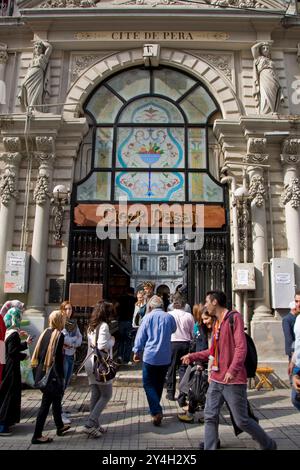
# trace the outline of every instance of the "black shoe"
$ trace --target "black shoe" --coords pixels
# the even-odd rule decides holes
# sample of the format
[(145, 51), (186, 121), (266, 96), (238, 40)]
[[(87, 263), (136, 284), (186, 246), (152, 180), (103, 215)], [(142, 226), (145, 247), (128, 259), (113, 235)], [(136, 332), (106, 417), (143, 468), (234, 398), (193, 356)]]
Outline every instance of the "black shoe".
[(175, 395), (172, 395), (168, 393), (167, 393), (165, 397), (167, 399), (171, 401), (176, 401), (176, 400), (174, 396)]
[[(202, 442), (204, 441), (200, 442), (199, 447), (198, 446), (199, 450), (204, 450), (204, 442)], [(217, 449), (220, 449), (221, 448), (221, 444), (220, 439), (218, 439), (217, 444)]]

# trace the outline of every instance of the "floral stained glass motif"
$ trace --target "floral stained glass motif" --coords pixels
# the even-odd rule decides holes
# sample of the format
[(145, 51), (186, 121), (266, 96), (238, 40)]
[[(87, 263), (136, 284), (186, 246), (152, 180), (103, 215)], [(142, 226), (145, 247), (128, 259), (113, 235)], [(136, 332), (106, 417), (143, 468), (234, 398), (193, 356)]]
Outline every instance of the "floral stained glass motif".
[(216, 106), (214, 102), (210, 97), (205, 89), (199, 86), (195, 91), (188, 95), (180, 104), (187, 116), (188, 121), (191, 123), (205, 123), (208, 117), (212, 112), (216, 110)]
[(150, 74), (148, 70), (134, 69), (136, 70), (129, 70), (117, 75), (108, 81), (107, 84), (126, 100), (128, 100), (140, 94), (150, 93)]
[(110, 200), (110, 187), (111, 173), (107, 172), (93, 172), (87, 180), (80, 184), (77, 188), (77, 200), (81, 201), (86, 200), (92, 201), (95, 200)]
[(196, 81), (189, 77), (179, 72), (173, 70), (166, 69), (154, 70), (154, 92), (171, 98), (176, 101), (178, 99), (192, 87), (196, 82)]
[(136, 128), (118, 128), (117, 151), (117, 162), (115, 166), (125, 168), (183, 168), (184, 164), (184, 128)]
[(189, 143), (188, 148), (188, 152), (189, 168), (201, 169), (206, 167), (206, 148), (205, 129), (201, 128), (192, 128), (188, 130), (188, 141)]
[(214, 202), (218, 203), (223, 202), (223, 191), (222, 187), (216, 184), (207, 173), (189, 173), (189, 200), (196, 202)]
[(101, 87), (93, 96), (89, 102), (86, 108), (93, 116), (97, 123), (112, 123), (114, 122), (118, 112), (122, 105), (122, 101), (117, 98), (111, 91), (104, 87)]
[(143, 201), (185, 201), (184, 182), (184, 173), (174, 172), (116, 172), (115, 189), (115, 200), (122, 196), (126, 196), (129, 201), (134, 201), (138, 200)]
[(172, 123), (183, 123), (183, 117), (177, 108), (173, 104), (166, 100), (160, 98), (150, 97), (144, 97), (146, 98), (141, 98), (129, 104), (122, 112), (119, 121), (121, 123), (130, 123), (157, 124), (161, 123), (165, 124)]
[(112, 154), (113, 132), (113, 128), (98, 128), (96, 133), (95, 148), (95, 161), (94, 166), (100, 168), (111, 167), (112, 161)]

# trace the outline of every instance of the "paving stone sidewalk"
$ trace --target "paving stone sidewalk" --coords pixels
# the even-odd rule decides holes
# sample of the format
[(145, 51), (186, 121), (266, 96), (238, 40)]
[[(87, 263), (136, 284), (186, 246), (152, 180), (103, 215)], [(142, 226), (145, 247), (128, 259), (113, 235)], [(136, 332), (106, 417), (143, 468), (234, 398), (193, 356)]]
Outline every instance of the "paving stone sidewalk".
[[(112, 399), (103, 413), (102, 425), (107, 429), (107, 433), (97, 439), (88, 438), (82, 431), (88, 413), (89, 397), (89, 390), (84, 376), (72, 381), (71, 385), (67, 390), (64, 401), (64, 410), (68, 411), (72, 420), (72, 426), (69, 432), (63, 437), (56, 436), (56, 431), (52, 416), (49, 414), (45, 428), (45, 434), (54, 438), (54, 443), (36, 446), (31, 444), (31, 439), (37, 413), (40, 404), (41, 396), (40, 391), (25, 389), (22, 393), (22, 408), (21, 423), (14, 427), (12, 437), (0, 437), (0, 450), (8, 449), (13, 450), (37, 449), (58, 450), (138, 450), (176, 450), (180, 449), (193, 450), (198, 448), (199, 441), (203, 440), (204, 426), (195, 421), (194, 425), (180, 422), (177, 418), (177, 413), (183, 412), (177, 403), (166, 399), (164, 390), (162, 403), (164, 410), (164, 419), (161, 427), (154, 427), (149, 416), (147, 403), (144, 391), (140, 383), (140, 372), (136, 371), (135, 376), (121, 371), (114, 387)], [(273, 391), (255, 390), (249, 390), (249, 398), (255, 413), (258, 417), (263, 428), (276, 440), (279, 449), (286, 450), (300, 450), (300, 413), (291, 405), (289, 389), (279, 388)], [(245, 432), (235, 438), (230, 421), (228, 410), (225, 406), (222, 410), (220, 425), (220, 434), (223, 450), (249, 450), (258, 448), (256, 443)]]

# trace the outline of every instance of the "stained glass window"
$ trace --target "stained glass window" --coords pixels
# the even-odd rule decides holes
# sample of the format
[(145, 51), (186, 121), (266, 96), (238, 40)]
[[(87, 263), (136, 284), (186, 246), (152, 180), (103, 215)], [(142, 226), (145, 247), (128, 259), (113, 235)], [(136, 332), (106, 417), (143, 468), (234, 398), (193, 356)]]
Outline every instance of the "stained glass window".
[(206, 167), (206, 132), (205, 128), (192, 128), (188, 130), (188, 146), (189, 164), (189, 168), (200, 169)]
[(99, 91), (93, 96), (88, 105), (86, 109), (90, 112), (95, 119), (97, 123), (113, 123), (115, 120), (117, 114), (123, 104), (121, 100), (109, 90), (105, 87), (101, 87)]
[(132, 70), (126, 71), (114, 77), (106, 83), (111, 87), (121, 96), (125, 99), (128, 100), (142, 94), (146, 93), (150, 93), (150, 74), (149, 70), (136, 69)]
[(184, 123), (182, 115), (177, 107), (168, 101), (160, 98), (150, 97), (142, 98), (128, 105), (122, 113), (119, 119), (120, 123), (162, 123), (166, 124), (171, 123)]
[(81, 201), (102, 200), (106, 201), (110, 199), (110, 190), (111, 174), (108, 172), (93, 172), (89, 178), (85, 181), (78, 185), (77, 190), (77, 200)]
[(164, 95), (171, 98), (176, 101), (194, 85), (196, 84), (196, 81), (180, 72), (175, 71), (173, 70), (170, 74), (170, 70), (165, 68), (160, 70), (154, 70), (154, 92), (158, 94)]
[(100, 168), (111, 167), (112, 163), (112, 155), (113, 133), (113, 128), (98, 128), (96, 132), (95, 149), (95, 162), (94, 166)]
[(171, 168), (184, 168), (184, 128), (165, 128), (161, 127), (150, 128), (152, 127), (140, 128), (136, 127), (130, 128), (123, 128), (118, 128), (117, 151), (117, 157), (116, 166), (126, 168), (160, 168), (164, 169)]
[(116, 172), (115, 185), (115, 200), (122, 196), (127, 196), (128, 200), (133, 201), (141, 200), (142, 201), (185, 201), (184, 184), (184, 173), (174, 172)]
[(205, 123), (212, 112), (216, 110), (216, 106), (214, 102), (208, 94), (206, 90), (202, 87), (198, 87), (198, 88), (186, 97), (180, 104), (187, 116), (189, 122), (198, 124), (201, 123)]
[(214, 178), (218, 178), (219, 154), (218, 145), (212, 130), (213, 122), (219, 111), (206, 89), (194, 78), (180, 71), (163, 66), (155, 69), (139, 67), (122, 72), (104, 81), (88, 101), (85, 107), (89, 117), (89, 123), (94, 141), (91, 173), (87, 179), (77, 184), (77, 199), (81, 201), (108, 201), (117, 202), (120, 196), (126, 196), (129, 201), (182, 202), (223, 202), (223, 187)]
[(212, 179), (207, 173), (189, 173), (189, 199), (194, 202), (202, 202), (200, 201), (209, 202), (223, 202), (223, 188), (215, 182)]

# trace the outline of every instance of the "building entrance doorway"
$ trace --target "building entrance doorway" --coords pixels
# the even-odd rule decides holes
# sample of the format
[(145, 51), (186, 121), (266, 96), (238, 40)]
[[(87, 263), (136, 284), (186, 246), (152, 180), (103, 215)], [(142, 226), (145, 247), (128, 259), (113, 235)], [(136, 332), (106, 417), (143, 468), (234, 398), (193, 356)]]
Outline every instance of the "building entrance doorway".
[[(205, 238), (203, 248), (186, 252), (184, 229), (180, 236), (184, 252), (180, 264), (182, 268), (184, 281), (188, 286), (189, 302), (199, 301), (207, 286), (230, 290), (225, 267), (228, 254), (225, 190), (218, 180), (222, 154), (213, 133), (213, 123), (216, 118), (222, 117), (217, 103), (202, 83), (193, 76), (174, 68), (163, 66), (155, 68), (139, 66), (122, 71), (106, 79), (88, 98), (84, 107), (89, 126), (89, 131), (82, 142), (76, 163), (71, 212), (72, 222), (69, 250), (68, 283), (103, 283), (103, 293), (106, 298), (111, 298), (129, 285), (132, 270), (130, 255), (130, 239), (120, 235), (120, 201), (125, 201), (132, 213), (126, 220), (129, 227), (141, 213), (151, 213), (153, 205), (161, 205), (185, 207), (189, 205), (194, 209), (200, 205), (204, 207)], [(113, 225), (116, 229), (105, 236), (97, 237), (104, 206), (117, 215)], [(161, 271), (165, 269), (167, 257), (162, 252), (159, 266)], [(159, 226), (157, 234), (167, 228)], [(146, 232), (154, 229), (149, 223)], [(175, 230), (171, 223), (170, 233)], [(166, 209), (160, 209), (163, 215)]]

